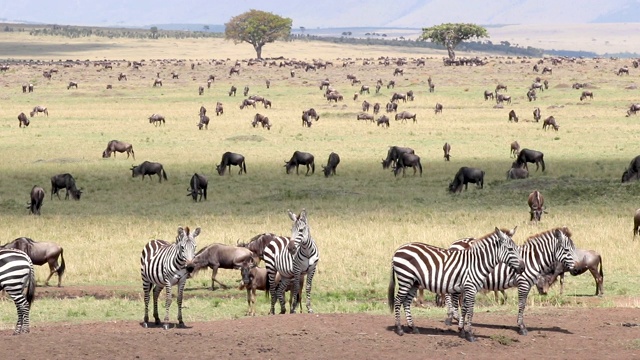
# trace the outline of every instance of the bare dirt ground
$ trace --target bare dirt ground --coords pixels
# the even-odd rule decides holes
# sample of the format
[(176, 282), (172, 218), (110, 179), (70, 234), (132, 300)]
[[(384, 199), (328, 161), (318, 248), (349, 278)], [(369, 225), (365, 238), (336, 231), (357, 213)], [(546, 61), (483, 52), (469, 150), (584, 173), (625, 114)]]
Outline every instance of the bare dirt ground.
[[(393, 332), (393, 315), (341, 314), (306, 314), (267, 316), (220, 321), (188, 323), (186, 329), (142, 328), (138, 322), (108, 322), (81, 324), (35, 324), (28, 335), (12, 336), (9, 330), (0, 332), (3, 344), (0, 348), (0, 359), (75, 359), (98, 358), (125, 359), (157, 359), (180, 358), (187, 359), (216, 358), (282, 359), (287, 358), (329, 359), (344, 358), (359, 359), (400, 358), (441, 359), (448, 355), (458, 358), (491, 359), (534, 358), (544, 359), (593, 358), (609, 358), (628, 359), (640, 357), (640, 308), (590, 308), (544, 308), (528, 312), (525, 318), (530, 332), (528, 336), (518, 336), (515, 326), (515, 315), (479, 312), (474, 316), (474, 330), (479, 341), (470, 343), (459, 337), (455, 327), (449, 328), (440, 320), (417, 317), (416, 322), (421, 334), (406, 334), (400, 337)], [(72, 297), (86, 295), (109, 297), (115, 295), (110, 289), (74, 288), (52, 289), (47, 296), (60, 297)]]

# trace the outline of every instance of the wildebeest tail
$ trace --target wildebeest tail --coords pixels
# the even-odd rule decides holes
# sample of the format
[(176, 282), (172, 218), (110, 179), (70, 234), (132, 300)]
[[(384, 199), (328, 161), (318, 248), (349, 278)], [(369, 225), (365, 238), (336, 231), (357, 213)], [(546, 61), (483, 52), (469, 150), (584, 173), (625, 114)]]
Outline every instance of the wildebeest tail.
[(131, 154), (134, 160), (135, 160), (135, 154), (132, 146), (130, 149), (131, 150)]
[(313, 161), (311, 162), (312, 174), (316, 173), (315, 172), (315, 162)]
[(392, 265), (391, 269), (390, 280), (388, 290), (388, 303), (389, 309), (392, 313), (394, 311), (395, 295), (395, 284), (396, 286), (395, 272)]
[(36, 281), (35, 276), (35, 272), (33, 266), (31, 266), (30, 270), (28, 283), (26, 295), (26, 299), (30, 308), (32, 303), (33, 303), (35, 296)]
[(246, 162), (243, 161), (242, 164), (242, 169), (246, 175), (247, 172), (246, 169)]
[(162, 167), (161, 172), (162, 170), (162, 175), (164, 179), (164, 180), (168, 180), (167, 177), (167, 175), (164, 169)]
[(544, 161), (543, 156), (541, 156), (540, 161), (542, 166), (542, 170), (544, 173), (545, 169), (545, 165)]
[(63, 248), (61, 248), (60, 256), (61, 260), (61, 264), (60, 265), (56, 271), (60, 279), (62, 277), (66, 268), (65, 262), (63, 254)]
[(417, 163), (419, 169), (420, 175), (421, 176), (422, 176), (423, 170), (422, 166), (420, 161), (418, 161), (418, 165)]

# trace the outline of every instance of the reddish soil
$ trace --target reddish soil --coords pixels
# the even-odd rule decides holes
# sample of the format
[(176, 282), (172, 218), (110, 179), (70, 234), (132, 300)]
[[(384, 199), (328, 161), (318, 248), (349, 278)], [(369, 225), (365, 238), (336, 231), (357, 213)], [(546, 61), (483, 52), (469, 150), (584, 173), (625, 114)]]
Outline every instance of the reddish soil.
[[(234, 320), (189, 323), (187, 329), (142, 328), (138, 322), (111, 322), (80, 324), (34, 324), (27, 335), (11, 336), (12, 330), (1, 331), (0, 359), (76, 359), (99, 358), (122, 359), (167, 359), (171, 358), (194, 359), (224, 359), (228, 358), (271, 359), (299, 358), (318, 359), (350, 358), (355, 359), (399, 358), (440, 359), (450, 356), (457, 358), (492, 359), (532, 358), (543, 359), (565, 359), (578, 357), (590, 359), (623, 359), (640, 358), (640, 309), (631, 308), (539, 308), (528, 312), (525, 318), (529, 331), (529, 336), (517, 335), (514, 314), (478, 312), (474, 317), (474, 332), (479, 340), (472, 344), (458, 337), (455, 327), (449, 328), (442, 321), (417, 316), (416, 321), (421, 334), (406, 334), (400, 337), (393, 332), (393, 315), (339, 314), (308, 314), (264, 316)], [(68, 288), (69, 296), (96, 295), (97, 288)], [(48, 288), (39, 295), (62, 296), (67, 290)], [(105, 291), (104, 297), (113, 296), (113, 292)]]

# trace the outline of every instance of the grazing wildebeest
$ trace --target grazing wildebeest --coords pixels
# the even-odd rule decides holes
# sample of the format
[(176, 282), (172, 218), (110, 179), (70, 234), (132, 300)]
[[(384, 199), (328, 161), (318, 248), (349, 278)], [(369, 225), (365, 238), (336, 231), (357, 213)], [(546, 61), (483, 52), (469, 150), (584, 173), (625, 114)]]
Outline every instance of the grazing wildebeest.
[(205, 115), (202, 115), (201, 114), (199, 123), (197, 125), (200, 131), (204, 125), (205, 129), (208, 129), (208, 125), (210, 121), (210, 119), (209, 117)]
[(545, 172), (544, 154), (539, 151), (527, 149), (525, 148), (520, 151), (516, 161), (518, 164), (528, 170), (527, 163), (536, 163), (536, 172), (541, 164), (542, 167), (542, 171)]
[(391, 88), (395, 88), (395, 82), (394, 80), (390, 80), (387, 85), (387, 87), (386, 85), (387, 89)]
[(395, 91), (391, 98), (390, 102), (394, 103), (398, 100), (403, 100), (403, 102), (407, 102), (407, 98), (406, 94), (402, 93), (395, 93)]
[(51, 189), (51, 201), (53, 198), (54, 193), (60, 200), (59, 189), (65, 189), (66, 191), (65, 200), (69, 198), (69, 194), (75, 200), (80, 200), (82, 189), (77, 189), (76, 185), (75, 180), (72, 175), (68, 173), (61, 174), (55, 175), (51, 178), (52, 191)]
[(551, 269), (551, 272), (545, 274), (541, 274), (537, 280), (536, 285), (538, 290), (541, 295), (546, 295), (549, 289), (559, 277), (561, 286), (560, 293), (561, 295), (563, 293), (564, 283), (564, 273), (569, 271), (572, 276), (580, 275), (589, 270), (593, 277), (596, 283), (596, 296), (603, 296), (603, 280), (602, 259), (601, 255), (593, 250), (587, 250), (575, 248), (576, 258), (573, 270), (567, 268), (561, 263), (557, 263), (555, 269)]
[(443, 105), (439, 103), (436, 103), (435, 107), (434, 111), (435, 109), (435, 114), (442, 113), (443, 107)]
[(144, 161), (144, 162), (136, 166), (132, 166), (130, 170), (132, 171), (132, 178), (137, 176), (142, 175), (142, 180), (144, 180), (144, 176), (148, 175), (150, 179), (152, 174), (157, 174), (159, 178), (159, 182), (162, 182), (162, 178), (167, 179), (167, 175), (164, 169), (162, 164), (155, 162)]
[(48, 113), (48, 109), (45, 107), (38, 105), (37, 107), (36, 105), (30, 113), (30, 117), (32, 117), (35, 115), (37, 115), (42, 112), (43, 113), (47, 116), (49, 115)]
[(241, 154), (230, 152), (225, 152), (222, 156), (220, 164), (216, 164), (216, 170), (220, 176), (224, 176), (227, 166), (231, 174), (231, 166), (239, 166), (239, 175), (241, 175), (243, 171), (246, 175), (246, 168), (245, 157)]
[(266, 99), (265, 100), (264, 98), (263, 103), (265, 109), (267, 108), (271, 108), (272, 106), (272, 102), (270, 100)]
[(376, 102), (373, 107), (373, 111), (374, 115), (378, 114), (380, 110), (380, 106), (381, 107), (380, 103)]
[(254, 116), (254, 120), (251, 123), (253, 127), (256, 127), (259, 122), (261, 124), (263, 128), (267, 128), (269, 131), (272, 125), (270, 122), (269, 118), (265, 116), (258, 113)]
[(626, 118), (627, 116), (628, 118), (631, 114), (635, 115), (639, 110), (640, 112), (640, 104), (632, 104), (627, 112)]
[(110, 140), (106, 148), (103, 152), (102, 155), (103, 158), (109, 158), (113, 152), (114, 158), (116, 157), (116, 152), (124, 153), (125, 151), (127, 154), (127, 160), (131, 154), (135, 161), (135, 154), (132, 145), (128, 143), (117, 140)]
[(624, 67), (619, 68), (618, 73), (617, 71), (617, 75), (619, 75), (619, 76), (624, 74), (629, 75), (629, 71), (627, 67), (626, 66)]
[(200, 85), (198, 88), (198, 93), (199, 95), (203, 95), (204, 91), (204, 87)]
[(541, 118), (541, 112), (539, 108), (537, 107), (536, 107), (533, 112), (533, 116), (535, 121), (538, 122)]
[(478, 188), (483, 188), (484, 178), (485, 172), (481, 169), (469, 167), (461, 167), (455, 175), (453, 181), (449, 185), (449, 190), (451, 193), (462, 192), (462, 188), (468, 189), (468, 183), (475, 183)]
[(530, 102), (535, 100), (537, 99), (536, 92), (534, 89), (530, 89), (527, 93), (527, 97)]
[(496, 96), (496, 100), (497, 104), (501, 104), (504, 102), (508, 102), (506, 103), (511, 104), (511, 96), (506, 95), (502, 94), (497, 94)]
[(407, 94), (407, 99), (410, 101), (414, 101), (414, 94), (413, 90), (408, 90), (406, 96)]
[(354, 93), (353, 98), (353, 99), (355, 102), (358, 98), (359, 94), (358, 93)]
[(389, 125), (389, 118), (385, 115), (381, 115), (376, 121), (377, 126), (387, 127), (388, 129)]
[(634, 227), (633, 231), (634, 235), (634, 240), (639, 233), (640, 235), (640, 207), (638, 210), (637, 208), (634, 214)]
[(76, 82), (72, 81), (70, 81), (67, 87), (67, 89), (71, 89), (69, 88), (74, 87), (77, 89), (78, 88), (78, 84)]
[(400, 120), (404, 122), (407, 122), (407, 119), (413, 119), (413, 122), (416, 123), (417, 121), (416, 115), (417, 114), (406, 111), (402, 111), (402, 112), (396, 114), (395, 117), (395, 121)]
[(542, 71), (543, 76), (545, 73), (552, 74), (552, 68), (548, 67), (544, 67)]
[(640, 155), (638, 155), (631, 161), (629, 166), (624, 172), (622, 176), (622, 183), (628, 182), (632, 180), (636, 180), (640, 179)]
[(153, 87), (157, 87), (158, 86), (162, 87), (162, 79), (158, 78), (157, 78), (154, 80)]
[(543, 130), (545, 130), (548, 128), (546, 127), (551, 127), (556, 131), (560, 130), (559, 129), (559, 125), (557, 125), (557, 124), (554, 117), (553, 116), (549, 116), (548, 118), (543, 121)]
[(303, 112), (303, 116), (306, 114), (309, 120), (311, 119), (315, 119), (317, 121), (319, 120), (320, 116), (319, 116), (314, 108), (309, 108), (311, 109), (305, 110)]
[(489, 99), (494, 99), (494, 95), (493, 92), (489, 91), (490, 90), (485, 90), (484, 93), (484, 99), (485, 101)]
[(201, 106), (199, 110), (199, 115), (201, 116), (206, 115), (207, 109), (203, 106)]
[[(267, 290), (267, 272), (265, 268), (259, 268), (252, 260), (242, 262), (241, 271), (242, 282), (238, 290), (247, 289), (247, 300), (249, 308), (246, 315), (249, 316), (255, 316), (256, 290)], [(300, 276), (300, 290), (304, 287), (305, 276)], [(281, 278), (279, 273), (276, 273), (275, 283), (276, 287), (279, 283)], [(302, 303), (300, 300), (300, 293), (295, 295), (300, 306), (300, 310), (302, 313)], [(290, 282), (285, 291), (293, 291), (293, 284)], [(294, 294), (291, 293), (289, 303), (290, 308), (292, 303)]]
[(449, 143), (447, 142), (443, 145), (444, 157), (445, 161), (450, 161), (450, 157), (451, 157), (450, 153), (451, 147)]
[(25, 127), (29, 126), (30, 122), (26, 115), (22, 112), (18, 115), (19, 125), (19, 127), (22, 127), (24, 124), (24, 128)]
[(229, 72), (229, 76), (230, 76), (234, 74), (238, 75), (239, 77), (240, 69), (236, 67), (231, 67)]
[(197, 202), (198, 200), (198, 195), (200, 196), (199, 200), (202, 201), (202, 198), (207, 199), (207, 193), (208, 181), (206, 176), (196, 173), (194, 173), (190, 180), (189, 188), (187, 190), (188, 192), (187, 196), (192, 196), (193, 200)]
[(118, 77), (118, 81), (124, 80), (127, 81), (127, 76), (126, 74), (121, 72), (122, 73), (119, 73)]
[(389, 102), (391, 103), (387, 103), (386, 108), (386, 112), (388, 113), (393, 112), (397, 112), (397, 108), (398, 104), (394, 102)]
[[(532, 84), (530, 88), (530, 90), (537, 90), (544, 91), (544, 85), (537, 80), (537, 81)], [(534, 94), (535, 96), (535, 93)]]
[(511, 110), (508, 115), (509, 117), (508, 122), (509, 122), (513, 121), (517, 123), (518, 122), (518, 118), (514, 110)]
[(358, 113), (357, 116), (357, 120), (368, 120), (372, 122), (374, 121), (374, 116), (370, 114), (364, 113)]
[(153, 114), (148, 118), (150, 123), (154, 124), (154, 126), (158, 126), (164, 124), (165, 124), (165, 119), (163, 115), (159, 114)]
[(507, 180), (524, 179), (528, 178), (529, 174), (527, 170), (521, 167), (513, 167), (508, 170), (506, 174), (506, 178)]
[(223, 104), (219, 102), (217, 102), (215, 112), (216, 112), (216, 116), (218, 116), (224, 113)]
[(327, 164), (326, 166), (322, 166), (325, 177), (328, 177), (332, 175), (336, 175), (336, 168), (337, 166), (340, 162), (340, 158), (338, 154), (333, 152), (331, 152), (328, 159)]
[(405, 171), (407, 167), (413, 168), (414, 172), (414, 177), (418, 169), (420, 172), (420, 176), (422, 176), (422, 166), (420, 162), (420, 157), (414, 154), (407, 153), (403, 153), (398, 160), (394, 169), (393, 168), (394, 176), (396, 176), (400, 173), (401, 169), (404, 177), (406, 173)]
[(324, 79), (326, 80), (322, 80), (319, 86), (320, 90), (327, 89), (330, 87), (330, 83), (329, 79)]
[(212, 269), (211, 286), (211, 290), (215, 290), (215, 281), (223, 288), (227, 290), (228, 286), (215, 279), (219, 268), (226, 269), (240, 269), (243, 262), (253, 258), (256, 263), (258, 262), (257, 256), (247, 248), (215, 243), (207, 246), (197, 252), (194, 258), (194, 273), (204, 268), (208, 267)]
[(299, 165), (306, 165), (307, 171), (305, 175), (309, 175), (309, 170), (311, 169), (313, 175), (315, 171), (314, 155), (306, 152), (295, 151), (292, 156), (290, 160), (285, 162), (286, 173), (289, 174), (294, 166), (296, 169), (296, 174), (299, 174), (298, 169), (299, 171)]
[(240, 109), (244, 109), (245, 107), (252, 106), (255, 110), (256, 106), (255, 101), (251, 99), (244, 99), (241, 105), (240, 104)]
[(243, 90), (243, 96), (246, 96), (244, 97), (248, 96), (248, 94), (250, 90), (249, 91), (249, 86), (245, 86)]
[(368, 112), (371, 106), (371, 105), (368, 101), (364, 100), (362, 104), (362, 111), (364, 112)]
[(536, 190), (529, 194), (527, 202), (530, 209), (530, 221), (534, 221), (536, 222), (540, 221), (543, 213), (547, 213), (546, 209), (544, 205), (544, 198), (539, 191)]
[(43, 203), (45, 194), (44, 189), (36, 185), (34, 185), (31, 191), (30, 196), (30, 202), (28, 208), (30, 209), (30, 213), (36, 215), (40, 215), (41, 213), (40, 211)]
[(495, 89), (495, 93), (497, 94), (499, 90), (503, 90), (507, 91), (507, 86), (502, 84), (498, 84)]
[(512, 157), (517, 158), (519, 154), (520, 150), (520, 146), (518, 142), (516, 141), (515, 141), (510, 144), (510, 157)]
[(401, 68), (396, 68), (394, 71), (393, 76), (402, 75), (403, 75), (403, 69)]
[(172, 78), (173, 79), (177, 79), (179, 78), (179, 74), (175, 72), (171, 72)]
[(362, 95), (366, 92), (368, 94), (370, 93), (369, 86), (365, 85), (362, 85), (360, 89), (360, 95)]
[[(40, 266), (45, 264), (49, 264), (50, 273), (45, 282), (45, 286), (49, 286), (49, 281), (54, 274), (58, 274), (58, 287), (61, 287), (61, 281), (66, 267), (63, 255), (63, 248), (54, 243), (48, 242), (38, 242), (26, 237), (20, 237), (0, 247), (6, 249), (17, 249), (22, 251), (28, 255), (34, 265)], [(58, 257), (60, 257), (60, 264), (58, 264)]]
[(229, 91), (228, 95), (231, 96), (233, 93), (233, 96), (237, 96), (236, 95), (237, 88), (233, 85), (232, 85)]
[(391, 165), (391, 167), (395, 167), (400, 158), (403, 153), (415, 154), (415, 151), (412, 149), (407, 147), (391, 146), (390, 145), (386, 159), (382, 159), (382, 163), (383, 169), (388, 169)]
[(589, 91), (583, 91), (580, 97), (580, 101), (581, 101), (587, 98), (593, 99), (593, 92)]

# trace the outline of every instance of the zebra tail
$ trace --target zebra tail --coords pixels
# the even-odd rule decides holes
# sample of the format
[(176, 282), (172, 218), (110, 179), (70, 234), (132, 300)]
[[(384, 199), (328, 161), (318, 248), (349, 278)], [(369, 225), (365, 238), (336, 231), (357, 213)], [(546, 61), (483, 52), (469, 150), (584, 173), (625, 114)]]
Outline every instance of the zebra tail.
[(33, 303), (35, 296), (36, 281), (35, 276), (35, 272), (33, 266), (30, 268), (29, 279), (29, 283), (27, 288), (26, 299), (30, 308), (32, 303)]
[(395, 273), (393, 268), (392, 266), (390, 280), (388, 290), (388, 304), (390, 312), (394, 312), (395, 294), (395, 287), (396, 283), (395, 278)]
[(602, 262), (602, 257), (600, 257), (599, 268), (599, 274), (602, 278), (603, 277)]
[(270, 283), (268, 275), (267, 275), (266, 279), (265, 290), (265, 296), (268, 300), (270, 297)]
[(61, 263), (57, 270), (57, 273), (59, 277), (63, 277), (62, 276), (64, 273), (66, 267), (64, 258), (63, 254), (63, 250), (61, 247), (61, 251), (60, 255), (61, 259)]

